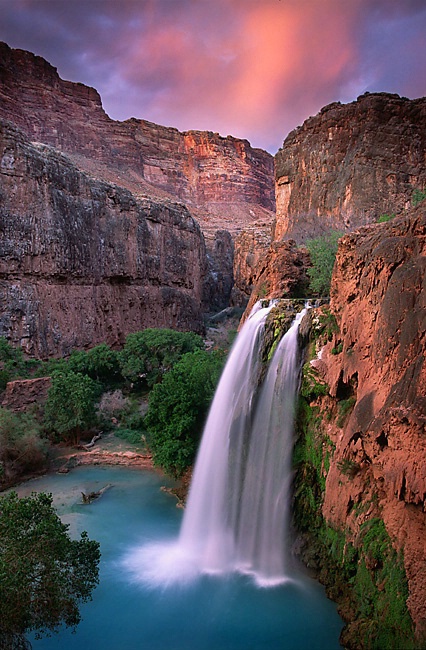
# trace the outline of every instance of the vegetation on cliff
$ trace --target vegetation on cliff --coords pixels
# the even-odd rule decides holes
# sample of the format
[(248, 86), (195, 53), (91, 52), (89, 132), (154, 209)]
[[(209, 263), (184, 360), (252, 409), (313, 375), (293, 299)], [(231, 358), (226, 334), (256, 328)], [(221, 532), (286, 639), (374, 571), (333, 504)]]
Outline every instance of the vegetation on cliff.
[(306, 244), (312, 265), (307, 271), (310, 280), (309, 287), (312, 295), (328, 296), (330, 292), (331, 279), (337, 251), (338, 241), (344, 234), (339, 231), (332, 231), (317, 238), (307, 240)]
[[(315, 355), (316, 340), (322, 345), (336, 334), (336, 322), (329, 310), (323, 309), (319, 315), (313, 315), (312, 337), (308, 349), (308, 360), (303, 369), (297, 419), (297, 436), (293, 459), (295, 470), (293, 519), (299, 536), (298, 548), (305, 563), (317, 573), (320, 580), (327, 586), (329, 596), (338, 602), (342, 616), (349, 622), (342, 635), (344, 646), (355, 650), (395, 650), (415, 648), (413, 625), (407, 607), (408, 588), (402, 556), (395, 551), (380, 514), (374, 489), (354, 507), (360, 517), (358, 531), (348, 527), (339, 529), (327, 522), (322, 513), (327, 476), (336, 447), (327, 434), (327, 422), (334, 422), (337, 427), (342, 427), (349, 411), (354, 405), (354, 399), (339, 400), (329, 396), (329, 388), (310, 361)], [(343, 480), (351, 480), (360, 468), (347, 458), (338, 465)]]
[[(206, 415), (224, 362), (225, 353), (217, 350), (206, 351), (202, 337), (190, 332), (181, 332), (168, 329), (148, 329), (128, 335), (122, 350), (113, 350), (104, 343), (86, 351), (74, 351), (66, 358), (26, 362), (20, 348), (15, 348), (0, 338), (0, 367), (7, 378), (24, 378), (50, 375), (50, 387), (44, 404), (33, 404), (29, 410), (16, 414), (5, 408), (0, 409), (0, 485), (11, 485), (21, 476), (42, 469), (48, 461), (48, 444), (63, 443), (78, 445), (97, 431), (114, 431), (120, 438), (150, 449), (155, 464), (174, 476), (180, 476), (193, 462)], [(147, 400), (150, 405), (145, 415)]]

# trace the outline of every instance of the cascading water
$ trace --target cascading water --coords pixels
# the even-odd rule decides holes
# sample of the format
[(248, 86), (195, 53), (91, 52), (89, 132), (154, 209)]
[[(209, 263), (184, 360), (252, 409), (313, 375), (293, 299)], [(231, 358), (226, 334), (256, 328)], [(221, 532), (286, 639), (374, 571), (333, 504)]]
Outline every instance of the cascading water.
[(180, 534), (176, 543), (164, 545), (153, 544), (139, 549), (125, 564), (136, 573), (136, 578), (152, 584), (160, 584), (188, 580), (203, 573), (238, 571), (252, 574), (259, 585), (274, 585), (290, 579), (285, 550), (286, 545), (291, 456), (295, 398), (299, 381), (298, 326), (306, 310), (298, 314), (293, 324), (277, 346), (259, 395), (260, 353), (265, 321), (274, 304), (266, 308), (256, 306), (237, 337), (217, 388), (202, 438)]
[(200, 569), (208, 571), (232, 569), (234, 558), (234, 533), (235, 523), (238, 519), (238, 502), (244, 480), (244, 458), (252, 422), (253, 404), (259, 371), (259, 352), (265, 320), (271, 308), (255, 309), (238, 336), (218, 385), (205, 427), (198, 455), (180, 535), (179, 542), (192, 556)]
[(189, 551), (202, 571), (237, 569), (253, 573), (260, 584), (274, 584), (286, 578), (285, 549), (295, 397), (299, 379), (298, 327), (304, 312), (300, 313), (278, 346), (272, 360), (258, 400), (254, 403), (259, 371), (258, 353), (263, 326), (270, 309), (266, 308), (253, 313), (239, 335), (216, 392), (202, 439), (180, 536), (180, 544)]

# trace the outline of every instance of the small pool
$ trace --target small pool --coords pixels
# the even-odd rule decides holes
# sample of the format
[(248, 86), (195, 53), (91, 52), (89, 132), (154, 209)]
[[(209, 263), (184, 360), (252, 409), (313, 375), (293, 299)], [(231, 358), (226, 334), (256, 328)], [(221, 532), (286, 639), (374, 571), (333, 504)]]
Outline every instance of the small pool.
[[(102, 553), (100, 583), (93, 595), (93, 601), (82, 607), (82, 621), (74, 634), (66, 629), (55, 635), (37, 641), (31, 638), (34, 650), (305, 650), (337, 650), (341, 647), (338, 640), (343, 624), (334, 603), (328, 600), (321, 585), (302, 575), (297, 581), (267, 589), (256, 587), (248, 577), (232, 574), (226, 577), (204, 576), (188, 583), (151, 587), (136, 579), (122, 561), (137, 548), (154, 543), (168, 543), (177, 537), (182, 516), (173, 497), (160, 489), (168, 480), (153, 472), (117, 467), (80, 467), (65, 475), (51, 475), (23, 484), (18, 491), (21, 495), (37, 491), (51, 492), (58, 512), (64, 521), (70, 524), (70, 534), (75, 535), (86, 529), (90, 538), (100, 541)], [(82, 505), (81, 493), (99, 490), (107, 484), (113, 484), (100, 498), (89, 505)]]

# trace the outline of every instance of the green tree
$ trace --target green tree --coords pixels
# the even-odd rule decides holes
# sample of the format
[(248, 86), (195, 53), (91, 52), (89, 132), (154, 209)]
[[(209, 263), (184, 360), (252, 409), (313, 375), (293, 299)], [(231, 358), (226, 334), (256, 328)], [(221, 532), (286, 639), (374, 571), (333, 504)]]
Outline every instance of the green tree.
[(155, 385), (150, 395), (148, 411), (145, 420), (148, 432), (148, 443), (153, 455), (153, 462), (173, 476), (178, 476), (193, 463), (205, 418), (223, 366), (224, 358), (222, 353), (198, 350), (192, 353), (187, 353), (164, 377), (162, 383)]
[(40, 426), (37, 421), (32, 415), (25, 413), (14, 413), (4, 408), (0, 408), (0, 482), (13, 480), (27, 471), (39, 469), (44, 465), (47, 455), (47, 443), (41, 436)]
[(84, 374), (97, 381), (107, 384), (113, 383), (120, 375), (120, 369), (118, 361), (118, 354), (109, 347), (105, 342), (87, 351), (73, 351), (68, 359), (66, 363), (67, 368), (74, 372)]
[(79, 540), (71, 540), (68, 534), (68, 525), (61, 522), (52, 505), (52, 496), (42, 493), (20, 498), (14, 492), (0, 498), (0, 650), (31, 647), (25, 640), (24, 634), (35, 631), (37, 637), (56, 631), (62, 624), (74, 628), (80, 621), (79, 605), (90, 600), (93, 589), (98, 583), (100, 552), (98, 542), (89, 540), (86, 532), (82, 533)]
[(175, 363), (185, 354), (204, 347), (203, 339), (198, 335), (191, 332), (180, 332), (168, 329), (153, 329), (149, 328), (139, 332), (133, 333), (127, 336), (124, 347), (119, 356), (120, 360), (122, 375), (132, 383), (151, 387), (162, 379), (163, 375), (172, 368)]
[(336, 256), (338, 244), (338, 240), (342, 237), (343, 233), (336, 231), (332, 231), (327, 234), (314, 239), (308, 240), (306, 243), (310, 256), (312, 267), (308, 269), (308, 273), (310, 280), (310, 289), (314, 294), (322, 296), (329, 295), (332, 274)]
[(48, 429), (57, 433), (60, 437), (75, 443), (79, 442), (81, 433), (90, 428), (96, 420), (95, 405), (95, 400), (98, 395), (98, 386), (91, 378), (85, 375), (71, 371), (65, 372), (57, 371), (52, 374), (52, 380), (45, 406), (45, 423)]

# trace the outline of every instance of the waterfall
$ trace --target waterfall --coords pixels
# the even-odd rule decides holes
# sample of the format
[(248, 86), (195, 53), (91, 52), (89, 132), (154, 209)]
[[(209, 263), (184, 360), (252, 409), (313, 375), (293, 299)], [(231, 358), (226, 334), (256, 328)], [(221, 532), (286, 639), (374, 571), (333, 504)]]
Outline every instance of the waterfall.
[(264, 324), (271, 307), (254, 311), (242, 329), (233, 348), (214, 397), (199, 451), (180, 535), (179, 542), (193, 558), (200, 570), (207, 572), (237, 570), (253, 573), (259, 584), (273, 584), (285, 580), (287, 571), (285, 549), (288, 522), (288, 508), (295, 398), (299, 381), (298, 326), (304, 312), (300, 313), (277, 347), (258, 397), (256, 393), (259, 371), (259, 352)]
[(212, 403), (199, 449), (186, 508), (178, 540), (172, 543), (147, 545), (134, 551), (125, 563), (136, 579), (152, 585), (163, 585), (190, 580), (203, 573), (221, 573), (236, 571), (252, 574), (259, 586), (275, 585), (290, 579), (286, 551), (294, 412), (300, 367), (298, 344), (298, 326), (306, 310), (298, 314), (293, 324), (277, 346), (261, 389), (258, 388), (261, 368), (260, 357), (265, 321), (273, 305), (263, 308), (257, 305), (244, 325), (235, 342), (223, 372)]

